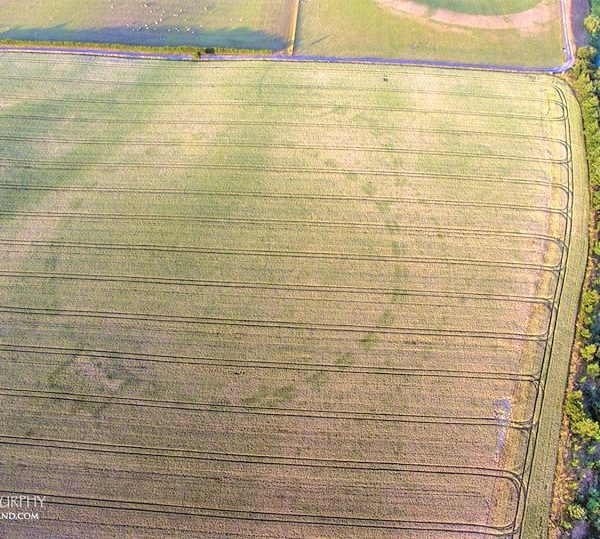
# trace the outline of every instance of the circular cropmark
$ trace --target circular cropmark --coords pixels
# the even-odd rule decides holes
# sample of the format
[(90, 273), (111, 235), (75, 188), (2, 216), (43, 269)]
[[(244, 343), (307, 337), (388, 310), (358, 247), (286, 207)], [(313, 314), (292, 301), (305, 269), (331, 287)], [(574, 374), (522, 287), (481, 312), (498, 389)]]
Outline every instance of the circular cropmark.
[(462, 13), (476, 15), (505, 15), (522, 12), (532, 8), (538, 4), (540, 0), (416, 0), (416, 2), (432, 9), (442, 9)]

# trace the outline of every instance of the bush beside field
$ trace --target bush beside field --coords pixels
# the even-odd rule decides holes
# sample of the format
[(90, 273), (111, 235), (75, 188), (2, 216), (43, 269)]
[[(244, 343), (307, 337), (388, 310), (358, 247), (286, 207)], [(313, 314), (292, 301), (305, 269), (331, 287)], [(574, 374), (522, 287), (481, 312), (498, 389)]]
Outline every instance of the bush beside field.
[[(575, 480), (569, 484), (572, 494), (571, 502), (567, 507), (562, 526), (570, 537), (591, 537), (600, 532), (600, 317), (600, 273), (597, 266), (600, 261), (600, 232), (598, 228), (598, 217), (600, 209), (600, 70), (596, 66), (597, 52), (594, 47), (585, 47), (578, 50), (576, 62), (570, 74), (571, 83), (581, 105), (591, 187), (593, 192), (593, 211), (595, 243), (592, 252), (592, 263), (589, 287), (583, 292), (578, 326), (580, 348), (579, 353), (582, 365), (575, 389), (566, 396), (565, 413), (569, 419), (570, 430), (572, 437), (572, 458), (570, 463)], [(600, 20), (594, 13), (586, 19), (586, 28), (593, 29)], [(597, 40), (597, 30), (592, 37)], [(600, 11), (599, 2), (595, 8)]]
[(94, 49), (110, 51), (129, 52), (138, 52), (148, 54), (173, 55), (189, 55), (191, 59), (199, 60), (202, 56), (209, 55), (270, 55), (274, 52), (266, 49), (259, 50), (257, 49), (243, 49), (216, 47), (198, 47), (182, 46), (178, 47), (164, 46), (147, 46), (115, 44), (84, 42), (66, 41), (55, 42), (53, 41), (25, 41), (10, 39), (0, 40), (0, 46), (6, 46), (26, 48), (30, 47), (60, 49)]

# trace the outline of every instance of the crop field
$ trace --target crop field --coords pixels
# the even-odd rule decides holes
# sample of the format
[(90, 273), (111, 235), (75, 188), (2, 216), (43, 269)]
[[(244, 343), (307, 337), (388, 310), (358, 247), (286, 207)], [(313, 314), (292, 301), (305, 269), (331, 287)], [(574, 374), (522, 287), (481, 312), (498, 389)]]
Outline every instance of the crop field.
[(0, 521), (0, 536), (157, 537), (171, 536), (456, 539), (520, 536), (522, 521), (533, 530), (549, 505), (551, 479), (528, 481), (554, 462), (569, 352), (586, 253), (587, 181), (577, 105), (563, 83), (549, 76), (385, 66), (254, 61), (174, 64), (4, 54), (0, 56), (0, 481), (3, 491), (48, 496), (42, 519), (15, 527)]
[(143, 2), (136, 0), (86, 0), (84, 7), (79, 0), (32, 0), (25, 5), (19, 0), (0, 0), (0, 39), (14, 39), (40, 41), (69, 41), (153, 46), (193, 46), (224, 47), (280, 51), (289, 47), (296, 20), (298, 0), (150, 0)]
[(517, 0), (510, 2), (455, 0), (354, 0), (350, 3), (345, 0), (301, 0), (295, 53), (302, 55), (357, 57), (381, 57), (420, 60), (460, 62), (474, 64), (543, 67), (558, 66), (564, 62), (559, 0), (543, 0), (536, 2)]

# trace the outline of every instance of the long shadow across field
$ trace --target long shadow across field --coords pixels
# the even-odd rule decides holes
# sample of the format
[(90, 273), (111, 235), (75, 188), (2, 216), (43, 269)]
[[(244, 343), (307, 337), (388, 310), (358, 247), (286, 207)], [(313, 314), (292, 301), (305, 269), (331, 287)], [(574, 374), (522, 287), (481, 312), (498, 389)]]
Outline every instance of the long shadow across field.
[(254, 30), (246, 27), (230, 29), (207, 30), (196, 26), (163, 26), (145, 25), (76, 29), (68, 28), (63, 24), (50, 27), (15, 27), (0, 33), (0, 40), (45, 41), (91, 43), (142, 46), (182, 46), (248, 49), (280, 51), (288, 47), (289, 42), (287, 37)]

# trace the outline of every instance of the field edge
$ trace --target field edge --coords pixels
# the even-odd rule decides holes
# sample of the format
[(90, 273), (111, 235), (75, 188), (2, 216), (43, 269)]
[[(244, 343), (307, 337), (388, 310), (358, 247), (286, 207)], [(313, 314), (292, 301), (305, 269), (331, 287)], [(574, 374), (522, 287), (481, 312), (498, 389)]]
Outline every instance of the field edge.
[(544, 396), (531, 466), (529, 489), (525, 506), (521, 536), (525, 538), (547, 537), (550, 524), (551, 506), (559, 448), (559, 436), (563, 419), (563, 402), (566, 393), (579, 304), (588, 259), (589, 245), (588, 239), (590, 194), (580, 106), (570, 86), (563, 80), (555, 78), (555, 83), (564, 93), (568, 107), (575, 114), (569, 114), (569, 123), (573, 156), (573, 198), (572, 231), (565, 275), (564, 289), (559, 306), (551, 356), (549, 362)]

